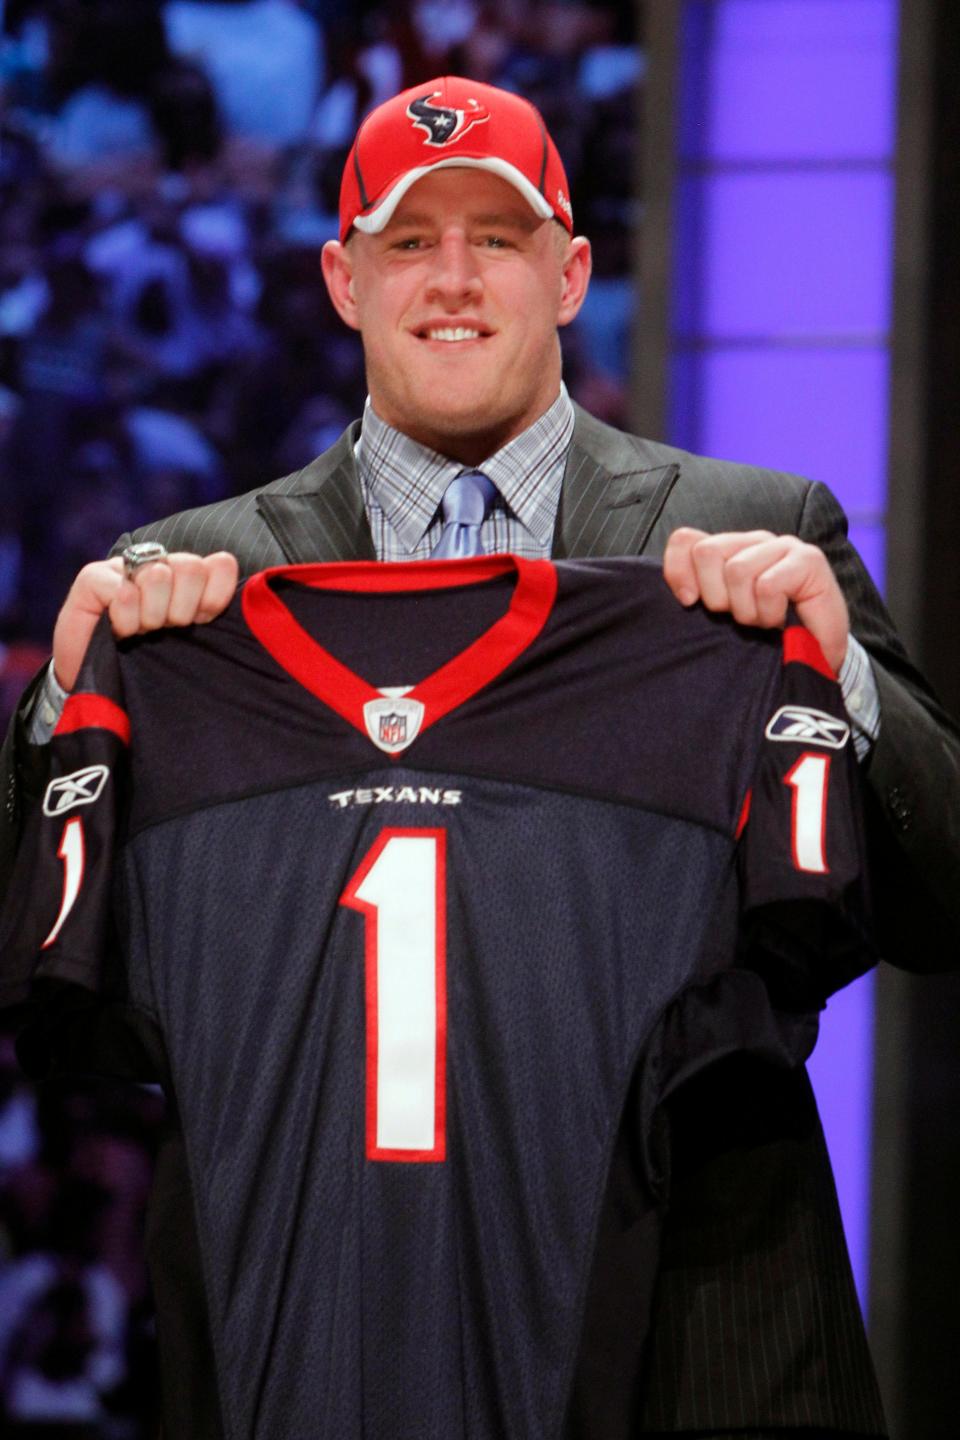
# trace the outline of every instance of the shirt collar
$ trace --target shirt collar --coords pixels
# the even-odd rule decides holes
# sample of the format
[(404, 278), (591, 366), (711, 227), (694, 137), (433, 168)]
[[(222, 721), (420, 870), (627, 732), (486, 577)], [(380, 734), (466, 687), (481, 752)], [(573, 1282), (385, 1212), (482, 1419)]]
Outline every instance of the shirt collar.
[[(436, 514), (448, 483), (468, 467), (423, 445), (378, 417), (368, 396), (355, 454), (362, 486), (370, 494), (408, 550), (412, 551), (424, 536)], [(535, 422), (478, 466), (496, 484), (503, 503), (542, 546), (550, 545), (566, 454), (574, 427), (574, 412), (566, 387), (562, 383), (556, 400)], [(545, 494), (546, 489), (557, 492), (555, 497)]]

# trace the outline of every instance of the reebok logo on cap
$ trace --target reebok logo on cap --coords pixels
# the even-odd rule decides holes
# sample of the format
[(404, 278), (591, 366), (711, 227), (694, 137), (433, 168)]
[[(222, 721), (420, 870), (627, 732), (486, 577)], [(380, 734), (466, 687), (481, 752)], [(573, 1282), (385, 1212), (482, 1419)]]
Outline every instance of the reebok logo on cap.
[(395, 96), (372, 111), (361, 124), (345, 167), (340, 193), (340, 239), (345, 240), (353, 227), (366, 233), (379, 233), (389, 222), (405, 193), (432, 169), (448, 167), (480, 168), (499, 176), (515, 187), (541, 219), (557, 218), (571, 234), (573, 226), (569, 187), (560, 157), (539, 113), (529, 101), (507, 91), (460, 77), (448, 76), (431, 80)]

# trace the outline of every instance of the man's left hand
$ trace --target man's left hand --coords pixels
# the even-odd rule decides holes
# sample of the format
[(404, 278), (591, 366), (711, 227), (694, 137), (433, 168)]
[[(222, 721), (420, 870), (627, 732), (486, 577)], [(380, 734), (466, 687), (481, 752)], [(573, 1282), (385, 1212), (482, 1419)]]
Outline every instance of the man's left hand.
[(686, 606), (699, 601), (709, 610), (730, 613), (738, 622), (767, 629), (784, 625), (788, 605), (792, 603), (800, 620), (819, 642), (829, 666), (837, 673), (845, 658), (849, 633), (847, 605), (827, 558), (822, 550), (791, 535), (777, 535), (764, 531), (711, 534), (688, 526), (673, 531), (666, 546), (663, 562), (665, 579), (678, 600)]

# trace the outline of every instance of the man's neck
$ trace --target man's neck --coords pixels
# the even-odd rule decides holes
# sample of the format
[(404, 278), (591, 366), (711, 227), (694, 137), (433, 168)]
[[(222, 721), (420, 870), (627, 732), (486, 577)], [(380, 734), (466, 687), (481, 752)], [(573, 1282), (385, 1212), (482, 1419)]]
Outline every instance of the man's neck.
[[(405, 558), (425, 554), (425, 535), (435, 520), (445, 490), (466, 465), (458, 459), (447, 457), (383, 422), (368, 401), (355, 453), (365, 503), (375, 531), (375, 545), (379, 558)], [(523, 554), (548, 553), (555, 524), (565, 462), (575, 423), (573, 407), (563, 386), (555, 402), (532, 425), (481, 461), (484, 473), (500, 492), (499, 524), (515, 527), (509, 536), (502, 534), (503, 548), (521, 549)]]
[(416, 426), (398, 426), (383, 418), (377, 411), (372, 400), (368, 395), (363, 418), (372, 413), (378, 427), (407, 439), (433, 455), (459, 465), (479, 468), (508, 445), (530, 432), (563, 400), (565, 406), (570, 403), (565, 387), (561, 382), (558, 393), (539, 415), (518, 429), (508, 422), (496, 430), (463, 436), (452, 434), (447, 436), (423, 432)]

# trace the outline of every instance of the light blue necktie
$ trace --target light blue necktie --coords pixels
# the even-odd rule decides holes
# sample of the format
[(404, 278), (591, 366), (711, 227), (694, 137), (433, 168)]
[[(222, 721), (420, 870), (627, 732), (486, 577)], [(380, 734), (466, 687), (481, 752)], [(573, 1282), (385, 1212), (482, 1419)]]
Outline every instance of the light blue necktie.
[(443, 529), (431, 553), (431, 558), (460, 558), (482, 554), (484, 549), (481, 539), (481, 526), (490, 509), (497, 490), (493, 482), (480, 471), (472, 471), (461, 474), (452, 480), (445, 491), (442, 500)]

